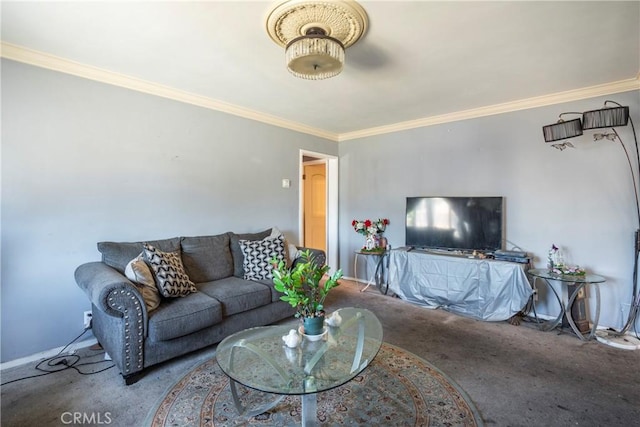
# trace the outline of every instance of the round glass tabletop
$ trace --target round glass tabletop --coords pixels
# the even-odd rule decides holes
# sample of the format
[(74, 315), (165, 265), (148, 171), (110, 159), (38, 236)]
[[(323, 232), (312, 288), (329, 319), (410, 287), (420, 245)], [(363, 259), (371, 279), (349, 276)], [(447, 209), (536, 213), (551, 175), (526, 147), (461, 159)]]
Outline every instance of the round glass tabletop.
[(248, 387), (262, 391), (280, 394), (296, 394), (301, 395), (320, 392), (345, 384), (360, 373), (375, 357), (381, 346), (383, 335), (382, 325), (374, 314), (369, 310), (357, 308), (343, 308), (338, 310), (341, 320), (340, 326), (325, 326), (325, 332), (319, 339), (313, 340), (299, 333), (300, 343), (294, 348), (287, 347), (283, 339), (292, 329), (292, 325), (259, 327), (245, 330), (229, 336), (218, 345), (216, 356), (217, 361), (222, 370), (233, 380)]
[(577, 275), (565, 275), (553, 273), (546, 269), (532, 269), (528, 270), (528, 274), (533, 276), (538, 277), (549, 280), (556, 280), (565, 282), (580, 283), (601, 283), (607, 281), (604, 277), (597, 275), (593, 274)]

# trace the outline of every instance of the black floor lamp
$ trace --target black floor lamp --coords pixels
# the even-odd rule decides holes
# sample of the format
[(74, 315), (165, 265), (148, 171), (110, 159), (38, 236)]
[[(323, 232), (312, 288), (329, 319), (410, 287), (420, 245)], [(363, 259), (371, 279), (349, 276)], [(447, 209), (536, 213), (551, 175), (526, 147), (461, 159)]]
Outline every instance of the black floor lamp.
[[(597, 133), (593, 135), (595, 141), (606, 140), (620, 143), (628, 162), (633, 186), (638, 227), (635, 232), (634, 247), (633, 289), (628, 319), (620, 331), (608, 330), (596, 332), (598, 341), (616, 347), (633, 350), (640, 349), (640, 340), (635, 326), (636, 320), (640, 312), (640, 293), (638, 287), (638, 259), (640, 255), (640, 207), (638, 189), (638, 183), (640, 179), (640, 152), (638, 148), (638, 140), (633, 121), (630, 116), (628, 106), (623, 106), (616, 102), (606, 100), (602, 109), (587, 111), (582, 113), (570, 112), (560, 114), (560, 119), (557, 123), (542, 127), (545, 141), (553, 147), (562, 151), (567, 148), (574, 148), (573, 144), (567, 139), (582, 135), (584, 130), (611, 128), (612, 133)], [(615, 128), (630, 124), (635, 143), (629, 147), (625, 145)], [(565, 115), (582, 115), (582, 120), (578, 118), (566, 121), (561, 118)], [(635, 338), (626, 334), (634, 327)]]

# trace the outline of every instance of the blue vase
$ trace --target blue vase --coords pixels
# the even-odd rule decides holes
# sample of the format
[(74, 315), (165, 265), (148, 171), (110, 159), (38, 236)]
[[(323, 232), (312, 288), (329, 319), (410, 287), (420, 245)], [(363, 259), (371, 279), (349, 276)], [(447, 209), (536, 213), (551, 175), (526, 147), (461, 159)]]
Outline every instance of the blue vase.
[(305, 317), (303, 320), (304, 333), (307, 335), (318, 335), (322, 334), (324, 326), (324, 316), (319, 316), (317, 317)]

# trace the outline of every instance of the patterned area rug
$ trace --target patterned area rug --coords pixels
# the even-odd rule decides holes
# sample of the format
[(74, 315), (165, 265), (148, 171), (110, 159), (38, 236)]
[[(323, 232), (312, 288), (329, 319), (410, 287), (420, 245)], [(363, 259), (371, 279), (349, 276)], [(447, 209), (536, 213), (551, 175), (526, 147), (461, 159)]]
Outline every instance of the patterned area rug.
[[(354, 425), (451, 426), (482, 426), (482, 421), (476, 409), (462, 389), (437, 368), (415, 355), (388, 344), (383, 344), (378, 354), (370, 366), (352, 381), (338, 388), (318, 394), (318, 419), (321, 425)], [(301, 425), (301, 400), (299, 396), (287, 396), (268, 412), (249, 418), (239, 416), (234, 404), (229, 385), (229, 380), (219, 367), (215, 359), (210, 359), (195, 368), (173, 386), (148, 417), (148, 425), (155, 427), (182, 426), (286, 426)], [(274, 396), (239, 386), (242, 401), (249, 406), (258, 406)]]

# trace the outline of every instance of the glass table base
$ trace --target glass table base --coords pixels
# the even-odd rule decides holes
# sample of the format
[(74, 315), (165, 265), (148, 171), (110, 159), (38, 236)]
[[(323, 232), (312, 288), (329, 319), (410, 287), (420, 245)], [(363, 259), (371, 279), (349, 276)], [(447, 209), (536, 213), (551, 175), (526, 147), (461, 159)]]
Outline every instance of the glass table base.
[(318, 425), (317, 412), (317, 395), (316, 393), (301, 395), (302, 405), (302, 412), (301, 416), (302, 420), (302, 427), (313, 427)]
[[(237, 390), (236, 382), (234, 380), (230, 380), (230, 386), (234, 403), (239, 415), (250, 418), (261, 414), (267, 412), (273, 408), (284, 399), (285, 395), (279, 395), (271, 402), (253, 409), (248, 408), (241, 403)], [(301, 395), (301, 419), (303, 427), (314, 427), (318, 425), (317, 414), (317, 393), (310, 393), (312, 394)]]

